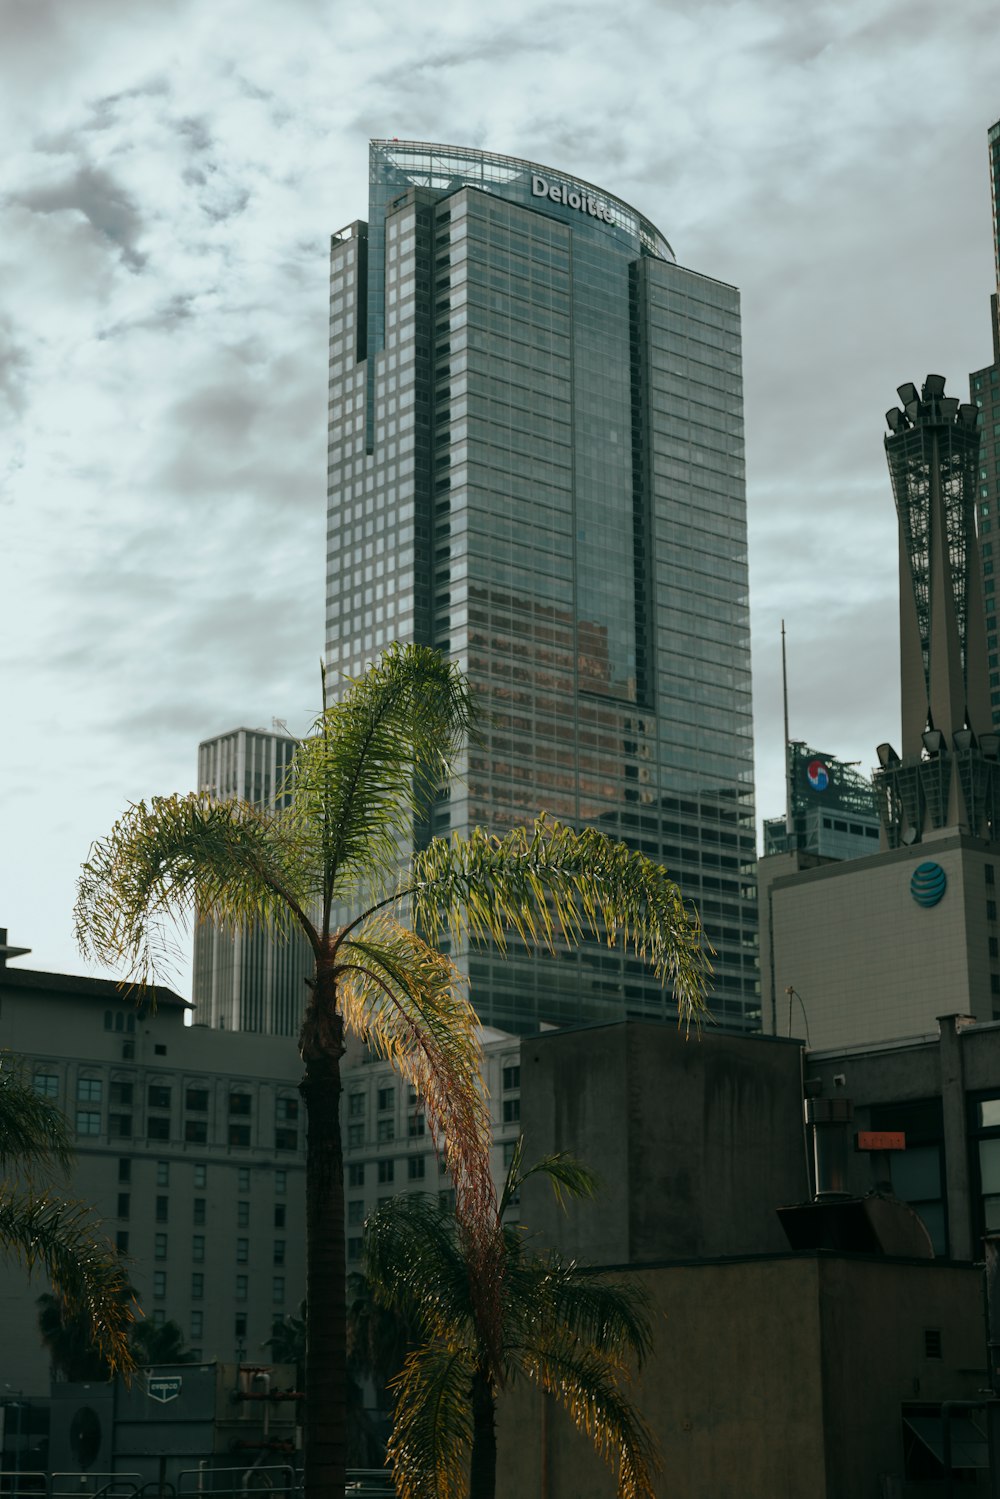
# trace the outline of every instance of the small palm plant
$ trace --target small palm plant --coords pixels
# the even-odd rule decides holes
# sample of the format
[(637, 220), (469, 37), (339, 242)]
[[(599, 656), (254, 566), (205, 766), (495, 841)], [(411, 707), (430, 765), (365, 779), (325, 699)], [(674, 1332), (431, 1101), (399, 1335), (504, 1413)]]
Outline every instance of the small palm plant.
[(368, 1217), (364, 1239), (365, 1271), (375, 1298), (419, 1329), (420, 1345), (408, 1358), (395, 1383), (395, 1418), (389, 1449), (396, 1493), (406, 1499), (494, 1499), (497, 1456), (495, 1419), (498, 1396), (521, 1376), (553, 1395), (616, 1471), (620, 1499), (651, 1499), (655, 1451), (651, 1435), (626, 1393), (630, 1364), (640, 1365), (651, 1344), (645, 1297), (637, 1286), (612, 1281), (558, 1255), (533, 1252), (522, 1230), (501, 1220), (528, 1176), (547, 1175), (557, 1195), (593, 1196), (595, 1180), (579, 1163), (564, 1155), (549, 1156), (522, 1170), (522, 1141), (518, 1142), (497, 1208), (492, 1230), (502, 1247), (503, 1281), (502, 1318), (499, 1330), (483, 1324), (470, 1286), (475, 1275), (461, 1223), (438, 1198), (425, 1195), (398, 1195)]
[(543, 818), (500, 839), (477, 827), (466, 838), (434, 839), (407, 859), (415, 825), (473, 729), (477, 710), (462, 672), (428, 647), (394, 646), (321, 715), (296, 755), (290, 780), (277, 808), (178, 794), (131, 806), (106, 839), (94, 844), (77, 888), (77, 933), (82, 952), (106, 963), (125, 963), (133, 980), (147, 985), (171, 950), (167, 921), (194, 912), (222, 926), (263, 927), (283, 941), (297, 928), (313, 950), (314, 970), (299, 1037), (306, 1117), (307, 1321), (304, 1458), (306, 1499), (334, 1499), (344, 1493), (347, 1401), (345, 1256), (340, 1064), (349, 1030), (390, 1061), (423, 1099), (432, 1135), (444, 1141), (469, 1254), (478, 1258), (473, 1284), (483, 1327), (499, 1318), (501, 1265), (492, 1225), (495, 1200), (489, 1168), (490, 1122), (482, 1085), (477, 1018), (453, 963), (434, 945), (448, 931), (455, 943), (489, 941), (501, 948), (511, 931), (528, 946), (576, 941), (595, 932), (636, 952), (673, 991), (682, 1017), (703, 1009), (707, 962), (699, 923), (662, 867), (592, 828), (578, 833)]
[(90, 1354), (107, 1378), (108, 1372), (132, 1373), (136, 1364), (128, 1337), (135, 1317), (133, 1294), (117, 1252), (103, 1235), (93, 1211), (53, 1189), (36, 1185), (36, 1173), (67, 1168), (72, 1158), (65, 1118), (56, 1105), (35, 1093), (17, 1060), (5, 1052), (0, 1060), (0, 1249), (31, 1271), (43, 1268), (55, 1288), (47, 1297), (57, 1313), (73, 1319)]

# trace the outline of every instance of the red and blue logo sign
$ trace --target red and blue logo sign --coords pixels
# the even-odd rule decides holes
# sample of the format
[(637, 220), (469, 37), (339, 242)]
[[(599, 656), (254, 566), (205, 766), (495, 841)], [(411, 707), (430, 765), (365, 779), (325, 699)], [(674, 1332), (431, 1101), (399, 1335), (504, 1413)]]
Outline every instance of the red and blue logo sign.
[(807, 767), (807, 776), (810, 787), (816, 791), (822, 792), (828, 788), (830, 780), (829, 772), (826, 766), (822, 761), (817, 759), (810, 762)]

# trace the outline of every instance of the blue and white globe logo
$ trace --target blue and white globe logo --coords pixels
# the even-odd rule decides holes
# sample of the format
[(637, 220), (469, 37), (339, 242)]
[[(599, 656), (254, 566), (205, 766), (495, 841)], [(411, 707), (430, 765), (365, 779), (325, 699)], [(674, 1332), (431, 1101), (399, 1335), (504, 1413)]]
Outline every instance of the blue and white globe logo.
[(929, 909), (939, 903), (946, 891), (947, 879), (945, 872), (939, 864), (927, 861), (917, 866), (913, 873), (910, 884), (910, 893), (916, 904)]

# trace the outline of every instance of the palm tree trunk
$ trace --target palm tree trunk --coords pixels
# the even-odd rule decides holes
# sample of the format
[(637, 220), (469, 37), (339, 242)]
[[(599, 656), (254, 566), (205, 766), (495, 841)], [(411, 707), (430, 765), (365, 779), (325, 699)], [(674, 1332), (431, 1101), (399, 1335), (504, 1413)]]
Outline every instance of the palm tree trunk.
[(470, 1471), (469, 1499), (495, 1499), (497, 1452), (495, 1424), (495, 1397), (488, 1377), (480, 1368), (474, 1376), (472, 1385), (473, 1437)]
[(343, 1021), (336, 1013), (333, 975), (318, 972), (300, 1043), (306, 1072), (299, 1087), (304, 1099), (307, 1125), (306, 1168), (307, 1305), (306, 1310), (306, 1390), (304, 1432), (304, 1499), (341, 1499), (346, 1487), (347, 1401), (346, 1333), (346, 1279), (343, 1156), (340, 1123), (340, 1058), (343, 1053)]

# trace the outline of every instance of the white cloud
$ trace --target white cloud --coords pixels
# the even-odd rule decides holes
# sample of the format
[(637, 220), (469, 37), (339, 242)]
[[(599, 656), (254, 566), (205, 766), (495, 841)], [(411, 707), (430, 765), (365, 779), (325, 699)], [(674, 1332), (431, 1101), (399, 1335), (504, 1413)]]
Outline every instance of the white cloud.
[(170, 0), (10, 0), (0, 89), (0, 506), (6, 561), (1, 655), (10, 721), (1, 798), (0, 918), (43, 966), (73, 968), (68, 914), (77, 863), (127, 799), (192, 783), (198, 737), (277, 714), (302, 729), (316, 700), (323, 603), (327, 234), (366, 212), (368, 134), (474, 143), (552, 164), (618, 191), (660, 226), (685, 263), (743, 289), (761, 812), (781, 811), (777, 621), (788, 619), (794, 733), (865, 763), (896, 727), (895, 541), (879, 428), (897, 383), (939, 368), (954, 389), (989, 356), (988, 305), (992, 271), (984, 129), (997, 112), (989, 0), (946, 10), (925, 0), (687, 3), (512, 0), (500, 13), (454, 1), (433, 6)]

